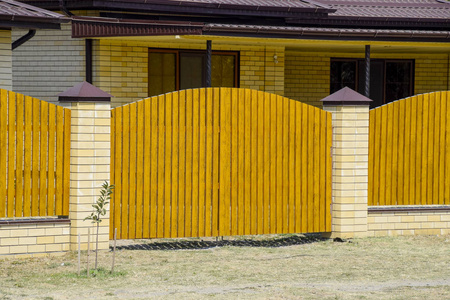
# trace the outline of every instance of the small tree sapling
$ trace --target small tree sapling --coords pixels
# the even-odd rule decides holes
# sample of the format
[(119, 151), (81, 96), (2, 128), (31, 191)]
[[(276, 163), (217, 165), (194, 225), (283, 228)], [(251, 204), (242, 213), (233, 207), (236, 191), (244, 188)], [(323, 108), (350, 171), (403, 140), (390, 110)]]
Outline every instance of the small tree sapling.
[(99, 226), (102, 221), (102, 216), (106, 216), (106, 206), (111, 198), (111, 194), (113, 193), (114, 185), (110, 185), (106, 180), (102, 185), (102, 189), (100, 190), (100, 194), (101, 194), (96, 203), (92, 205), (94, 211), (87, 217), (83, 220), (92, 220), (92, 223), (97, 224), (96, 239), (96, 248), (95, 265), (95, 269), (97, 269), (98, 253)]

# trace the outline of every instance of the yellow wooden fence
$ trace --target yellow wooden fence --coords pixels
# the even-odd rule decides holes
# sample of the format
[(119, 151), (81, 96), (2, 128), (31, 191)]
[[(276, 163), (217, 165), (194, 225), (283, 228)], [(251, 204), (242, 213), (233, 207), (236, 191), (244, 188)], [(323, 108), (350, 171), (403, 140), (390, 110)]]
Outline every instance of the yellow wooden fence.
[(112, 110), (112, 140), (111, 181), (115, 186), (111, 207), (110, 233), (112, 238), (113, 228), (118, 228), (118, 238), (127, 239), (141, 238), (215, 236), (279, 233), (322, 232), (331, 231), (330, 205), (331, 201), (331, 113), (277, 95), (246, 89), (224, 88), (209, 88), (180, 91), (150, 98)]
[(393, 102), (370, 111), (369, 150), (369, 187), (368, 196), (369, 205), (413, 205), (450, 204), (450, 103), (450, 92), (436, 92), (416, 96)]
[(20, 94), (1, 89), (0, 94), (0, 218), (68, 215), (69, 211), (70, 139), (70, 110)]

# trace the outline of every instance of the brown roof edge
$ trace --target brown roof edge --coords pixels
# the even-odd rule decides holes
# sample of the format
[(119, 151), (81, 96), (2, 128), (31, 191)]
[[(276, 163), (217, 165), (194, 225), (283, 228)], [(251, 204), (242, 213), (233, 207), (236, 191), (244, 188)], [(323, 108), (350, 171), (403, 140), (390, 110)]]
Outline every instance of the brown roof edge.
[(203, 23), (181, 22), (153, 21), (147, 22), (113, 19), (93, 18), (87, 19), (85, 18), (74, 18), (72, 22), (72, 38), (83, 38), (123, 36), (146, 36), (169, 35), (201, 35), (202, 33)]

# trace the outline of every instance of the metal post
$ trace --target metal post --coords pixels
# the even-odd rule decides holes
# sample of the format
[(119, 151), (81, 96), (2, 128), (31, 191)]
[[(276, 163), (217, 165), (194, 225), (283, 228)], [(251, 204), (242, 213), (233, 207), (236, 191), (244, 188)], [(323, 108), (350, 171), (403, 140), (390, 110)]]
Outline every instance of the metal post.
[(86, 39), (85, 42), (85, 81), (92, 84), (93, 80), (93, 70), (92, 66), (93, 62), (92, 55), (93, 57), (93, 48), (92, 39)]
[(370, 96), (370, 45), (366, 45), (365, 48), (365, 91), (364, 95), (369, 98)]
[(207, 44), (206, 61), (206, 87), (211, 87), (212, 82), (211, 80), (212, 72), (211, 67), (211, 63), (212, 57), (211, 59), (212, 53), (212, 44), (211, 40), (207, 40)]

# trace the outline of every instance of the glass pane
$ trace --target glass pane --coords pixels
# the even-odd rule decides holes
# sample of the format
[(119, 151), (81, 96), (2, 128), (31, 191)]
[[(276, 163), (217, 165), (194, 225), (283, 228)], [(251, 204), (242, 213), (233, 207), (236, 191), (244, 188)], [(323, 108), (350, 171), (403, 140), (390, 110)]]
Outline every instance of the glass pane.
[(149, 52), (149, 96), (153, 96), (170, 92), (175, 91), (176, 87), (175, 83), (176, 77), (176, 70), (175, 66), (176, 62), (176, 57), (175, 53), (153, 52)]
[(235, 87), (235, 55), (225, 55), (219, 54), (221, 55), (212, 55), (212, 87)]
[[(370, 66), (370, 85), (369, 98), (374, 102), (371, 102), (371, 108), (379, 106), (383, 104), (384, 86), (384, 61), (371, 61)], [(365, 61), (359, 61), (358, 86), (358, 92), (364, 95), (365, 93)]]
[(180, 53), (180, 89), (198, 88), (204, 86), (204, 76), (203, 72), (204, 68), (204, 55), (195, 53)]
[(331, 61), (330, 78), (330, 93), (333, 93), (341, 89), (346, 86), (354, 90), (356, 89), (356, 61)]
[(412, 84), (411, 76), (412, 64), (409, 60), (406, 62), (386, 62), (386, 103), (396, 100), (411, 96)]

